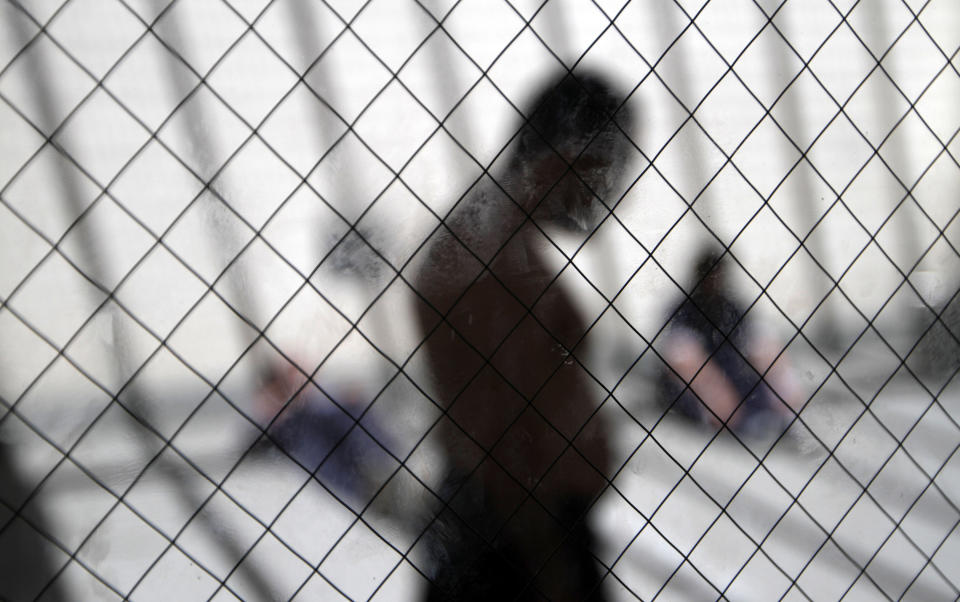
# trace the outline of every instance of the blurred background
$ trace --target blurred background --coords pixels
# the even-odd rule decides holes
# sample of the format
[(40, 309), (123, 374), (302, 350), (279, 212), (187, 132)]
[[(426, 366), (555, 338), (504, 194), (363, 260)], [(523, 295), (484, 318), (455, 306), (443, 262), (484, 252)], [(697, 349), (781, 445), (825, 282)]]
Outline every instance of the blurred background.
[[(956, 599), (960, 594), (960, 299), (960, 57), (960, 6), (951, 0), (369, 0), (1, 0), (0, 5), (0, 539), (0, 598), (14, 600), (210, 599), (415, 600), (429, 578), (419, 536), (435, 502), (443, 462), (426, 436), (441, 412), (432, 401), (411, 311), (419, 297), (410, 287), (425, 241), (516, 134), (532, 92), (559, 69), (602, 71), (623, 91), (637, 116), (629, 167), (612, 215), (583, 246), (555, 238), (594, 344), (586, 363), (603, 393), (619, 469), (592, 516), (602, 540), (595, 552), (611, 599)], [(798, 404), (787, 434), (746, 439), (675, 416), (656, 386), (673, 306), (691, 287), (696, 252), (706, 243), (728, 249), (729, 291), (787, 371)], [(322, 405), (317, 423), (342, 424), (323, 449), (306, 448), (276, 410), (289, 400)]]

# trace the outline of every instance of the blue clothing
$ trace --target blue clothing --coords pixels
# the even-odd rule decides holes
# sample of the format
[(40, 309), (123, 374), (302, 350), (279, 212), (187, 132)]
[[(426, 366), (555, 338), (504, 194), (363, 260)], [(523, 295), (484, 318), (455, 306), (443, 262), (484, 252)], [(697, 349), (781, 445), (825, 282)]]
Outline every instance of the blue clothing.
[[(745, 313), (733, 300), (721, 294), (709, 293), (699, 289), (680, 303), (668, 327), (667, 336), (683, 333), (692, 336), (701, 344), (706, 355), (727, 378), (742, 400), (730, 423), (734, 431), (746, 435), (759, 435), (769, 431), (772, 425), (783, 424), (783, 419), (775, 404), (781, 403), (748, 360), (751, 339)], [(661, 381), (664, 401), (676, 411), (698, 422), (708, 422), (709, 411), (694, 393), (666, 366)]]
[(314, 395), (285, 410), (268, 432), (279, 446), (308, 470), (316, 473), (320, 481), (345, 501), (365, 503), (378, 487), (376, 475), (382, 473), (392, 460), (384, 449), (390, 447), (388, 435), (368, 416), (361, 421), (363, 428), (357, 425), (353, 417), (322, 395)]

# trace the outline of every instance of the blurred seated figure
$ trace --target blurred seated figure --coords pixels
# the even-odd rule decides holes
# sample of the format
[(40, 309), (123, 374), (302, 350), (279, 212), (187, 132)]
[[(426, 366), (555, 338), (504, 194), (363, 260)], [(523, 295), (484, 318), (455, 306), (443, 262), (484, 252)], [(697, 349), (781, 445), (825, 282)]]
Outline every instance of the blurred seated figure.
[(597, 409), (603, 398), (599, 387), (581, 364), (588, 323), (580, 313), (566, 281), (562, 257), (549, 237), (560, 231), (580, 242), (593, 232), (616, 199), (628, 154), (628, 115), (622, 99), (601, 76), (581, 71), (560, 74), (541, 89), (525, 114), (527, 119), (510, 145), (431, 237), (413, 285), (426, 301), (417, 307), (423, 341), (422, 358), (431, 375), (423, 383), (443, 413), (429, 437), (442, 454), (446, 470), (438, 494), (445, 506), (423, 538), (430, 584), (427, 599), (431, 601), (550, 600), (603, 600), (602, 568), (591, 552), (594, 540), (587, 514), (609, 481), (608, 430)]
[[(665, 332), (666, 342), (661, 351), (665, 365), (660, 381), (663, 402), (674, 410), (698, 423), (716, 426), (724, 424), (737, 434), (748, 437), (778, 436), (788, 427), (797, 395), (784, 357), (777, 358), (777, 346), (754, 333), (744, 309), (732, 295), (726, 258), (715, 250), (706, 249), (696, 259), (692, 292), (678, 303)], [(760, 375), (777, 359), (762, 381)]]
[(363, 506), (375, 493), (381, 481), (377, 477), (383, 475), (395, 463), (383, 448), (389, 446), (389, 435), (368, 415), (363, 418), (361, 428), (355, 424), (364, 409), (359, 387), (350, 384), (328, 391), (335, 399), (329, 397), (314, 384), (292, 363), (284, 361), (267, 369), (257, 396), (258, 418), (265, 424), (272, 420), (267, 432), (274, 443), (308, 471), (315, 471), (319, 480), (346, 503)]

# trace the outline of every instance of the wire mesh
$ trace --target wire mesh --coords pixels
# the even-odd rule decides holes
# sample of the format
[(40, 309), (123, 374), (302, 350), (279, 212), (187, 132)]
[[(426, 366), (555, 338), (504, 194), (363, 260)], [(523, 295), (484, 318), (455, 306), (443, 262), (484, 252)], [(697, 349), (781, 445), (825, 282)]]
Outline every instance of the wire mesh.
[[(591, 589), (596, 599), (958, 599), (960, 595), (960, 424), (960, 254), (957, 250), (960, 10), (951, 1), (566, 1), (102, 0), (26, 3), (7, 0), (0, 9), (0, 230), (0, 476), (0, 599), (415, 599), (435, 590), (453, 564), (437, 556), (437, 530), (471, 512), (456, 499), (485, 468), (504, 475), (502, 491), (519, 491), (494, 529), (465, 519), (453, 537), (488, 547), (504, 567), (517, 561), (504, 546), (531, 508), (566, 528), (563, 542), (536, 542), (560, 555), (574, 530), (543, 491), (573, 454), (602, 476), (602, 486), (586, 506), (584, 556), (602, 580)], [(541, 227), (500, 168), (530, 122), (529, 94), (557, 71), (581, 82), (594, 70), (610, 76), (636, 117), (620, 159), (628, 166), (600, 224), (580, 238)], [(688, 372), (676, 355), (678, 325), (708, 279), (693, 266), (706, 242), (721, 250), (731, 296), (744, 306), (731, 326), (720, 326), (728, 360), (749, 363), (758, 376), (728, 412), (709, 401), (716, 388), (701, 384), (721, 357), (720, 345)], [(483, 231), (470, 203), (485, 185), (534, 232), (549, 272), (544, 288), (564, 291), (586, 326), (572, 339), (495, 264), (512, 240), (507, 224), (481, 255), (471, 237)], [(441, 233), (462, 246), (480, 271), (462, 275), (463, 290), (495, 281), (523, 314), (488, 347), (425, 287), (422, 274)], [(446, 328), (469, 348), (495, 376), (524, 410), (500, 416), (496, 432), (479, 434), (464, 409), (471, 385), (447, 400), (428, 341)], [(537, 336), (569, 355), (544, 381), (574, 365), (598, 398), (570, 429), (515, 375), (530, 366), (505, 366), (494, 357), (516, 340)], [(523, 450), (558, 450), (529, 482), (503, 450), (527, 418), (546, 425), (542, 438)], [(762, 389), (782, 408), (783, 426), (749, 433), (735, 425)], [(516, 598), (559, 598), (546, 562), (525, 569)], [(451, 484), (454, 455), (446, 428), (479, 457)], [(748, 324), (765, 335), (763, 360), (733, 331)], [(589, 455), (586, 435), (598, 422), (607, 462)], [(430, 329), (416, 315), (438, 317)]]

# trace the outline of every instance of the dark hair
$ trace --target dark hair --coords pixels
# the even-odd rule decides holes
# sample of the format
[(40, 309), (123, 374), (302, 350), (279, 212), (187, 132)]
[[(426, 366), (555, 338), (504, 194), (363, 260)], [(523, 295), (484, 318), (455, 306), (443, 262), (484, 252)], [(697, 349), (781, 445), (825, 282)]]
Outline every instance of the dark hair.
[(710, 275), (724, 269), (728, 261), (723, 248), (711, 245), (707, 245), (701, 249), (696, 256), (692, 281), (693, 287), (699, 287), (704, 281)]
[(524, 125), (518, 137), (518, 143), (513, 162), (521, 162), (549, 151), (575, 156), (581, 152), (592, 139), (606, 132), (614, 133), (619, 129), (629, 131), (632, 116), (623, 96), (615, 93), (611, 84), (601, 75), (588, 71), (580, 71), (576, 73), (566, 72), (550, 80), (534, 98), (525, 116)]

